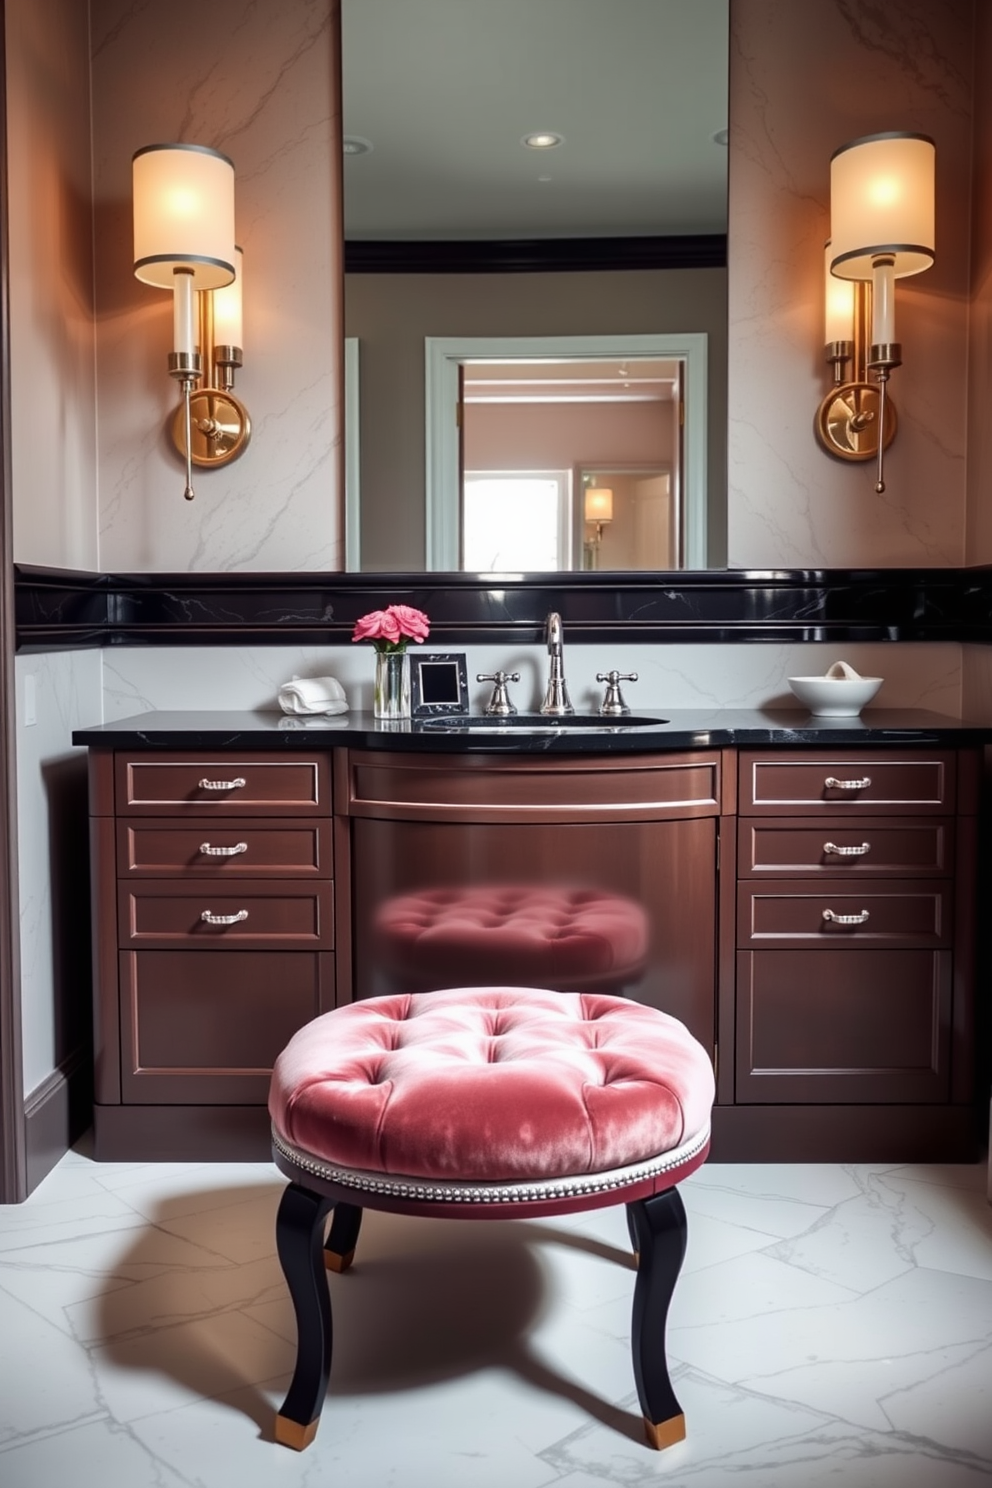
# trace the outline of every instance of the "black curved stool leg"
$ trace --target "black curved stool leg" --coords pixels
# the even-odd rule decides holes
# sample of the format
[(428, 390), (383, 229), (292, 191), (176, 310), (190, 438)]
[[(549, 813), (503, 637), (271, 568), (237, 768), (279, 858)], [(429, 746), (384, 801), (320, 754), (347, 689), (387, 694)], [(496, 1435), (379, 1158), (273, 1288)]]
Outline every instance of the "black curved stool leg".
[(324, 1222), (333, 1201), (291, 1182), (283, 1194), (277, 1215), (276, 1236), (278, 1255), (294, 1306), (298, 1338), (296, 1367), (289, 1391), (275, 1419), (275, 1441), (299, 1451), (309, 1445), (315, 1437), (329, 1378), (332, 1347), (332, 1316), (323, 1256)]
[(686, 1250), (687, 1230), (685, 1211), (676, 1187), (627, 1205), (628, 1221), (639, 1257), (633, 1304), (632, 1341), (634, 1373), (649, 1445), (659, 1450), (686, 1438), (684, 1415), (669, 1378), (665, 1339), (668, 1310)]
[(631, 1211), (632, 1205), (625, 1205), (628, 1233), (635, 1262), (638, 1258), (639, 1252), (639, 1241)]
[(324, 1262), (327, 1269), (336, 1273), (342, 1273), (350, 1267), (355, 1254), (362, 1218), (362, 1208), (339, 1201), (335, 1206), (328, 1237), (324, 1250)]

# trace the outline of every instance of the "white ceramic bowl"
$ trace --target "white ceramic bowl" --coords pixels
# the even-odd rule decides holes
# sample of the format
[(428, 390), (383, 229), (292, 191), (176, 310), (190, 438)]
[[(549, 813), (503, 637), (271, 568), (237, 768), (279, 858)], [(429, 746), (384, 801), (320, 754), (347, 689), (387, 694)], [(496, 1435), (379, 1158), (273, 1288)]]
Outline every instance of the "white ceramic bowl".
[(864, 677), (854, 679), (816, 676), (788, 678), (789, 685), (796, 696), (808, 709), (811, 714), (827, 717), (855, 717), (860, 711), (876, 694), (882, 684), (882, 678)]

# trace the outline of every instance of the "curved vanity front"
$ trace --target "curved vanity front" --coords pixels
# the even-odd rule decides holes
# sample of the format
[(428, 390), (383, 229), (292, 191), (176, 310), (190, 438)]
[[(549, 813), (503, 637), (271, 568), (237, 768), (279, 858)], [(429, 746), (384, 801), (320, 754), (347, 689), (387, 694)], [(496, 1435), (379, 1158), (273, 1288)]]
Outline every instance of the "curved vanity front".
[[(718, 1082), (713, 1151), (725, 1160), (956, 1160), (976, 1152), (974, 1001), (975, 884), (981, 727), (926, 714), (881, 714), (824, 725), (796, 714), (680, 714), (638, 729), (591, 727), (492, 735), (443, 727), (382, 730), (363, 717), (294, 721), (273, 714), (149, 715), (76, 734), (90, 749), (96, 1004), (96, 1148), (99, 1158), (264, 1156), (268, 1146), (264, 1102), (271, 1062), (294, 1028), (334, 1004), (403, 989), (471, 981), (472, 956), (456, 954), (459, 935), (476, 955), (476, 980), (565, 986), (568, 929), (546, 932), (542, 906), (589, 897), (646, 928), (636, 960), (617, 951), (616, 991), (674, 1013), (711, 1050)], [(420, 961), (396, 930), (397, 910), (444, 904), (446, 946), (428, 924), (429, 959)], [(480, 934), (512, 904), (534, 911), (490, 941)], [(534, 935), (561, 934), (550, 961), (534, 961)], [(538, 982), (533, 967), (559, 968)]]

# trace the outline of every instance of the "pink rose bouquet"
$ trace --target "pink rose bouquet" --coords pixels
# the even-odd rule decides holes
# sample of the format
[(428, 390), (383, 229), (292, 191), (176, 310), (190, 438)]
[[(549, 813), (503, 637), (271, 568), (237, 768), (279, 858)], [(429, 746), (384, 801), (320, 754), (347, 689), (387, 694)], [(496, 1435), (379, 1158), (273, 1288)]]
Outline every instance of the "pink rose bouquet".
[(429, 619), (423, 612), (407, 605), (389, 605), (385, 610), (370, 612), (356, 622), (351, 641), (371, 640), (376, 651), (382, 653), (404, 653), (410, 640), (421, 643), (429, 636)]

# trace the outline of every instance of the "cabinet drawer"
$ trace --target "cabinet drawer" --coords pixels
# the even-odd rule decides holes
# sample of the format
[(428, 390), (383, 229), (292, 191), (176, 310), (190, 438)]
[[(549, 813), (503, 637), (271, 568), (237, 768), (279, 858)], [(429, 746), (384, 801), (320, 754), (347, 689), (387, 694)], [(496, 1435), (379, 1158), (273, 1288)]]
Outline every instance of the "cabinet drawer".
[(189, 877), (235, 880), (259, 876), (276, 877), (284, 874), (297, 878), (329, 878), (332, 873), (332, 833), (330, 821), (310, 820), (271, 821), (225, 817), (221, 822), (215, 816), (176, 823), (163, 819), (117, 821), (117, 871), (120, 876)]
[(739, 767), (739, 809), (742, 815), (756, 814), (793, 816), (799, 813), (841, 817), (861, 812), (867, 815), (952, 814), (955, 808), (955, 756), (951, 753), (902, 750), (893, 755), (880, 750), (819, 753), (794, 752), (775, 754), (741, 751)]
[(859, 816), (854, 826), (842, 822), (804, 819), (744, 819), (740, 824), (738, 840), (738, 871), (740, 878), (791, 874), (846, 879), (882, 876), (930, 877), (952, 874), (954, 861), (954, 824), (952, 820), (897, 821)]
[(291, 946), (326, 949), (333, 948), (333, 895), (330, 881), (299, 883), (265, 880), (245, 881), (235, 885), (204, 883), (194, 886), (181, 881), (127, 880), (119, 883), (118, 898), (119, 945), (173, 948), (180, 944), (223, 951), (232, 947), (287, 948)]
[(738, 953), (738, 988), (736, 1100), (743, 1103), (894, 1102), (939, 1101), (948, 1099), (952, 959), (950, 951), (857, 949), (849, 951), (764, 950)]
[(569, 822), (614, 822), (718, 815), (720, 799), (720, 754), (668, 755), (538, 759), (492, 759), (482, 755), (447, 755), (435, 760), (409, 755), (352, 752), (349, 756), (349, 815), (415, 821), (536, 823)]
[(177, 810), (255, 816), (276, 815), (283, 816), (330, 815), (330, 755), (296, 758), (283, 755), (171, 755), (145, 754), (134, 757), (119, 752), (115, 759), (115, 791), (117, 812), (128, 815), (174, 815)]
[[(740, 884), (738, 892), (738, 945), (742, 947), (762, 945), (843, 947), (873, 945), (951, 945), (953, 934), (952, 887), (948, 882), (918, 881), (911, 885), (904, 882), (865, 881), (853, 887), (846, 883), (806, 885), (790, 880)], [(834, 916), (848, 917), (850, 924), (837, 920)]]
[(334, 956), (323, 952), (269, 951), (237, 950), (222, 958), (197, 950), (169, 951), (149, 950), (120, 952), (122, 1093), (125, 1101), (154, 1103), (265, 1104), (273, 1061), (297, 1029), (334, 1005)]

